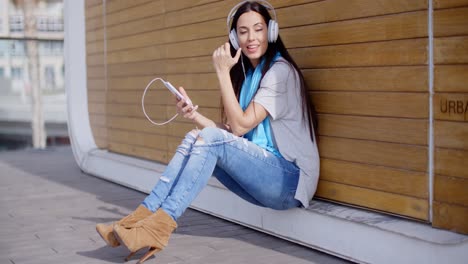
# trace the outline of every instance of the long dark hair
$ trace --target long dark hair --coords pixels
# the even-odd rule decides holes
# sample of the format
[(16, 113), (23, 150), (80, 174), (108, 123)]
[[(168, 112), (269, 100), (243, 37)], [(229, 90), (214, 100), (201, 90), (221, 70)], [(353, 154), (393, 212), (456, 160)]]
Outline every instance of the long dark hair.
[[(300, 83), (302, 107), (302, 116), (304, 120), (308, 120), (308, 124), (311, 138), (314, 141), (313, 131), (318, 139), (318, 125), (317, 116), (314, 105), (312, 103), (308, 94), (308, 88), (306, 83), (305, 83), (303, 75), (298, 66), (288, 52), (279, 35), (275, 43), (268, 43), (268, 47), (266, 53), (261, 57), (265, 59), (264, 66), (262, 70), (262, 79), (266, 72), (270, 69), (272, 60), (273, 60), (277, 52), (279, 52), (283, 58), (291, 64), (299, 75)], [(241, 56), (241, 58), (233, 67), (230, 72), (233, 88), (237, 98), (239, 101), (240, 92), (244, 79), (244, 73), (242, 67), (242, 59), (247, 73), (253, 66), (247, 56)], [(266, 7), (256, 2), (247, 1), (238, 8), (232, 20), (231, 30), (236, 27), (239, 17), (246, 12), (253, 11), (259, 13), (264, 19), (267, 26), (271, 17)], [(221, 115), (225, 121), (224, 108), (221, 102)], [(234, 56), (236, 51), (231, 45), (231, 55)]]

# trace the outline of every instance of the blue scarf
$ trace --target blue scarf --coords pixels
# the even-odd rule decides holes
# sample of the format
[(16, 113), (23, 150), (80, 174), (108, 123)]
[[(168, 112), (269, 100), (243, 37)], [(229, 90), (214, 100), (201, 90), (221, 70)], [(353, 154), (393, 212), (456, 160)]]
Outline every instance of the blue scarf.
[[(244, 135), (244, 139), (245, 138), (259, 146), (271, 152), (277, 156), (282, 157), (275, 145), (272, 139), (270, 120), (267, 116), (263, 121), (250, 131)], [(245, 111), (259, 87), (260, 82), (262, 75), (262, 70), (265, 63), (264, 57), (254, 70), (250, 69), (249, 70), (246, 75), (246, 78), (243, 83), (240, 94), (239, 101), (241, 108)], [(278, 52), (273, 59), (271, 65), (280, 57), (280, 53)]]

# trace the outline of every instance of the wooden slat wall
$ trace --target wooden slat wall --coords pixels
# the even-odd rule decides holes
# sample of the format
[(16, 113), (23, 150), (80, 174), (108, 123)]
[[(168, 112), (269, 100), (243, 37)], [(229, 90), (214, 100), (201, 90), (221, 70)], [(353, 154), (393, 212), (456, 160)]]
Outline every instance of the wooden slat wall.
[[(303, 71), (310, 89), (310, 95), (319, 113), (320, 132), (321, 176), (317, 197), (396, 214), (429, 222), (428, 137), (429, 125), (428, 0), (270, 0), (276, 8), (282, 39)], [(219, 119), (219, 96), (216, 77), (211, 64), (211, 55), (214, 49), (227, 40), (226, 15), (239, 0), (199, 0), (195, 1), (143, 0), (134, 1), (107, 0), (105, 6), (98, 0), (86, 0), (87, 53), (90, 112), (94, 134), (101, 147), (120, 153), (168, 163), (183, 135), (194, 126), (180, 118), (168, 125), (160, 127), (153, 126), (145, 119), (140, 106), (143, 89), (152, 78), (161, 77), (186, 88), (203, 113), (214, 119)], [(435, 48), (436, 52), (435, 85), (437, 92), (434, 102), (435, 109), (440, 98), (464, 93), (466, 99), (467, 42), (466, 21), (461, 13), (465, 12), (467, 4), (465, 0), (435, 1), (435, 32), (439, 25), (444, 28), (436, 32)], [(436, 134), (452, 133), (455, 128), (457, 136), (436, 141), (436, 199), (446, 212), (466, 210), (466, 198), (447, 203), (437, 189), (453, 177), (462, 182), (468, 178), (460, 162), (466, 160), (467, 143), (460, 145), (467, 133), (463, 121), (454, 121), (459, 115), (451, 115), (449, 120), (436, 116)], [(156, 120), (164, 120), (173, 115), (174, 109), (170, 94), (163, 88), (155, 86), (146, 97), (147, 113)]]
[[(277, 1), (270, 1), (277, 9), (282, 38), (304, 72), (311, 89), (311, 95), (320, 114), (320, 149), (322, 157), (322, 178), (317, 196), (324, 198), (421, 219), (428, 220), (427, 163), (427, 120), (428, 116), (427, 71), (427, 1), (380, 1), (368, 0), (352, 1), (346, 0), (324, 1)], [(145, 120), (140, 107), (141, 91), (152, 78), (159, 76), (188, 89), (193, 99), (208, 116), (219, 120), (219, 96), (216, 77), (211, 64), (211, 52), (226, 40), (225, 16), (237, 0), (217, 1), (141, 1), (107, 1), (105, 8), (105, 26), (101, 15), (105, 6), (95, 1), (87, 6), (88, 54), (88, 68), (94, 81), (90, 86), (90, 113), (96, 121), (93, 125), (96, 137), (105, 138), (108, 150), (158, 161), (167, 162), (181, 138), (193, 125), (181, 119), (164, 127), (155, 127)], [(145, 98), (150, 116), (160, 120), (167, 119), (174, 112), (168, 92), (156, 86)], [(107, 77), (101, 71), (104, 59), (107, 64)]]
[[(428, 148), (428, 106), (427, 1), (321, 1), (277, 10), (282, 29), (281, 34), (291, 53), (302, 68), (311, 91), (310, 95), (319, 113), (319, 124), (321, 164), (321, 178), (317, 194), (318, 197), (424, 220), (429, 218), (427, 162)], [(308, 15), (301, 16), (296, 14), (303, 13)]]
[(107, 88), (104, 40), (104, 33), (103, 29), (104, 23), (102, 0), (86, 0), (86, 46), (87, 75), (88, 95), (88, 109), (92, 132), (97, 145), (100, 148), (107, 149), (108, 145), (107, 112), (106, 106), (107, 96), (106, 92)]
[(467, 168), (468, 160), (468, 0), (463, 0), (435, 1), (434, 20), (434, 87), (435, 93), (433, 103), (435, 116), (434, 127), (435, 139), (435, 164), (433, 226), (464, 233), (468, 233), (468, 172)]

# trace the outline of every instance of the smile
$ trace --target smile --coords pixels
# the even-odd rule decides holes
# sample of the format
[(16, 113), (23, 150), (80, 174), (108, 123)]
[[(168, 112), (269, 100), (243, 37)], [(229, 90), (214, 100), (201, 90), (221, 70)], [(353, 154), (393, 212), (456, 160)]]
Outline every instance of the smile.
[(260, 45), (249, 45), (248, 44), (247, 49), (249, 52), (253, 52), (257, 50), (259, 46)]

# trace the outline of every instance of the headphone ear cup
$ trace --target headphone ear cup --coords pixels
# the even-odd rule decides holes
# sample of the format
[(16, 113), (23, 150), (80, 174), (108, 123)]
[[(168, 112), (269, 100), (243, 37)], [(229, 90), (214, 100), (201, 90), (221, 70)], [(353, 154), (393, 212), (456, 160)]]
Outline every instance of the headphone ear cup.
[(234, 29), (233, 28), (230, 32), (229, 37), (232, 47), (236, 50), (239, 49), (240, 46), (238, 42), (236, 30)]
[(272, 43), (276, 42), (277, 39), (279, 34), (279, 29), (278, 24), (275, 20), (271, 19), (270, 19), (268, 27), (268, 40), (271, 44)]

